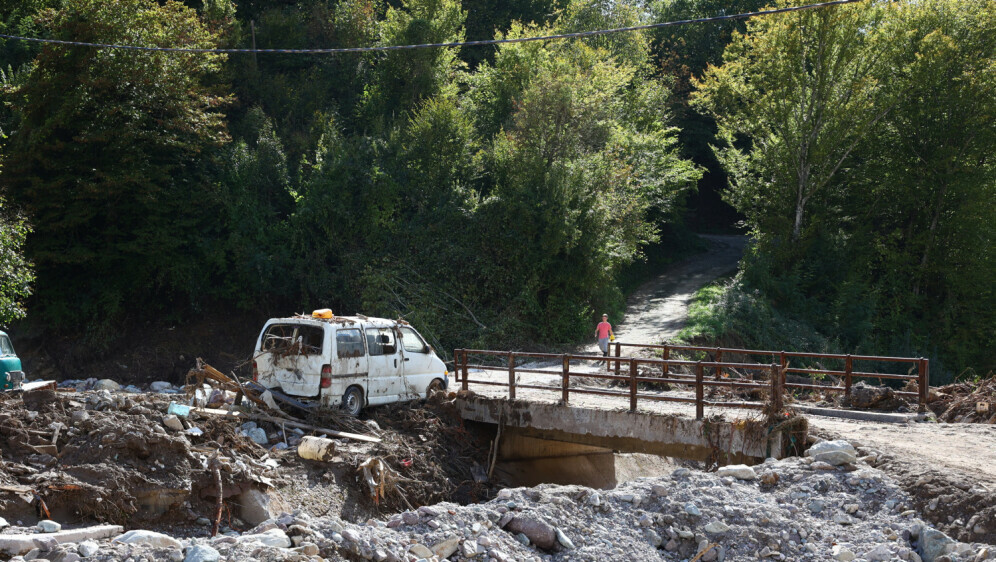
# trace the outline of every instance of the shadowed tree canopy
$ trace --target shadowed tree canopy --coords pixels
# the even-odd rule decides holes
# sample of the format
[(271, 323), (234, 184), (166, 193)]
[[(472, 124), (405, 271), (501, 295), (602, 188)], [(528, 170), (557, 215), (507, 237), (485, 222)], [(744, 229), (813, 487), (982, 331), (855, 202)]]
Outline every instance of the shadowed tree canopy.
[[(226, 102), (225, 92), (204, 86), (205, 80), (220, 70), (225, 58), (217, 55), (139, 52), (48, 45), (41, 50), (26, 81), (9, 96), (21, 119), (5, 150), (5, 173), (0, 178), (11, 198), (28, 211), (37, 227), (29, 242), (29, 251), (39, 270), (38, 311), (46, 315), (107, 324), (106, 319), (123, 316), (125, 304), (143, 296), (164, 304), (173, 298), (197, 298), (202, 280), (198, 270), (210, 261), (210, 218), (220, 203), (211, 183), (209, 171), (217, 148), (228, 139), (220, 109)], [(160, 46), (215, 47), (215, 38), (194, 11), (177, 2), (67, 0), (57, 9), (42, 10), (36, 18), (52, 37), (70, 40)]]

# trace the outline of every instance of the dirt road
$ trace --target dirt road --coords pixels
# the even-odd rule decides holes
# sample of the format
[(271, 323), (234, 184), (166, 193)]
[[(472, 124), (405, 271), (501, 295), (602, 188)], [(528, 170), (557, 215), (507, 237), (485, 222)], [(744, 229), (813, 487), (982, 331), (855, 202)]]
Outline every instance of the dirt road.
[(996, 483), (996, 426), (985, 424), (946, 424), (924, 423), (905, 424), (879, 423), (837, 419), (820, 416), (809, 416), (810, 425), (813, 430), (829, 437), (838, 437), (859, 442), (868, 447), (886, 451), (915, 464), (923, 464), (937, 469), (962, 471), (985, 481)]
[(690, 301), (695, 292), (720, 276), (734, 272), (743, 253), (747, 240), (746, 236), (724, 235), (699, 235), (710, 243), (710, 249), (704, 254), (698, 255), (677, 264), (661, 275), (643, 285), (629, 297), (624, 318), (615, 329), (617, 339), (629, 343), (654, 344), (673, 336), (683, 327)]

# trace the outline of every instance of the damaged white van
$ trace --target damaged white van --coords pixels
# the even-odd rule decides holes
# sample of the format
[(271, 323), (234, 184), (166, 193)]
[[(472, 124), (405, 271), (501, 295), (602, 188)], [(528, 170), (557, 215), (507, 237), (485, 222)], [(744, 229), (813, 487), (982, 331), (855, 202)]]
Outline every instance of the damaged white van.
[(336, 316), (328, 309), (314, 311), (312, 315), (270, 319), (265, 324), (256, 342), (253, 365), (253, 380), (279, 397), (283, 396), (306, 406), (341, 407), (351, 415), (358, 415), (364, 407), (423, 398), (435, 390), (448, 388), (448, 374), (444, 363), (416, 330), (405, 322), (364, 316)]

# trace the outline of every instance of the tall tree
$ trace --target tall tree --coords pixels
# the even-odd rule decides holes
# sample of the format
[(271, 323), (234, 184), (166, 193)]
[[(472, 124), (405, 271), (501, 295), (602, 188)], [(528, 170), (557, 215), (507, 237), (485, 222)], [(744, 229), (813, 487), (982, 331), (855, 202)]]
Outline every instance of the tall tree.
[[(226, 98), (203, 84), (220, 69), (222, 55), (131, 51), (50, 45), (43, 48), (28, 79), (12, 94), (12, 103), (22, 118), (3, 157), (9, 172), (0, 178), (12, 198), (25, 207), (37, 228), (28, 241), (28, 251), (38, 266), (38, 290), (46, 296), (37, 307), (56, 323), (85, 322), (100, 340), (107, 328), (141, 298), (158, 295), (153, 301), (164, 303), (178, 297), (187, 302), (205, 290), (206, 280), (201, 272), (211, 261), (212, 214), (218, 203), (210, 171), (213, 150), (228, 139), (220, 110)], [(42, 10), (37, 19), (56, 39), (101, 43), (120, 43), (155, 47), (180, 46), (207, 48), (216, 46), (216, 38), (199, 19), (196, 12), (175, 1), (125, 0), (111, 3), (98, 0), (66, 0), (59, 10)]]
[(895, 106), (863, 146), (861, 163), (848, 173), (848, 182), (859, 187), (844, 207), (856, 255), (868, 254), (884, 332), (908, 347), (934, 346), (955, 366), (973, 365), (983, 371), (996, 368), (996, 349), (992, 340), (996, 329), (996, 293), (991, 280), (996, 273), (996, 255), (990, 250), (996, 241), (996, 103), (996, 4), (983, 0), (934, 0), (891, 3), (884, 26), (887, 70)]
[[(873, 47), (882, 10), (877, 4), (832, 7), (758, 18), (749, 22), (746, 34), (736, 34), (725, 52), (722, 66), (710, 66), (701, 80), (696, 81), (695, 104), (716, 116), (725, 145), (717, 151), (732, 183), (731, 197), (756, 229), (766, 234), (786, 234), (798, 242), (802, 233), (806, 209), (812, 198), (830, 185), (859, 142), (890, 108), (878, 78), (882, 51)], [(792, 0), (781, 0), (777, 6), (793, 5)]]

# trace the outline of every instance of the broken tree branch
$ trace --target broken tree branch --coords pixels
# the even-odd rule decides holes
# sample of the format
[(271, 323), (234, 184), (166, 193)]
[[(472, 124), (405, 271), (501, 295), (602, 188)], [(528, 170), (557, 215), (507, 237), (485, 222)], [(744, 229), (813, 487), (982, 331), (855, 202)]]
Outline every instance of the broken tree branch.
[(253, 413), (249, 417), (254, 420), (265, 421), (278, 424), (285, 424), (285, 425), (328, 435), (333, 437), (349, 439), (373, 443), (380, 443), (381, 439), (376, 437), (333, 430), (314, 426), (302, 423), (273, 417), (267, 415)]
[(220, 462), (219, 462), (217, 452), (211, 459), (209, 466), (213, 469), (215, 483), (217, 490), (216, 510), (212, 528), (212, 537), (217, 536), (219, 529), (222, 512), (223, 503), (222, 480), (220, 472)]

